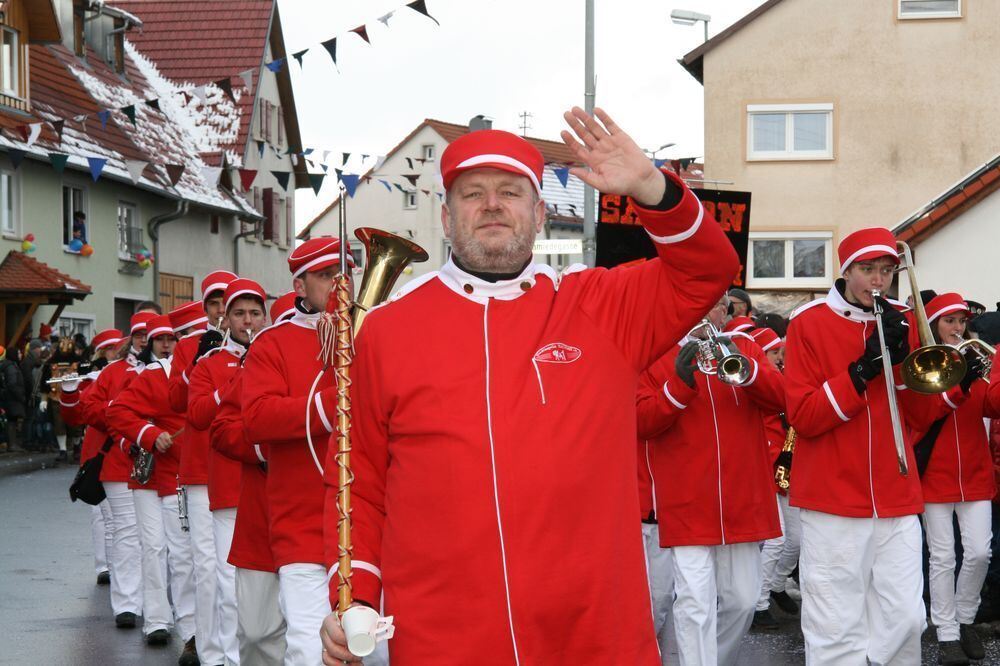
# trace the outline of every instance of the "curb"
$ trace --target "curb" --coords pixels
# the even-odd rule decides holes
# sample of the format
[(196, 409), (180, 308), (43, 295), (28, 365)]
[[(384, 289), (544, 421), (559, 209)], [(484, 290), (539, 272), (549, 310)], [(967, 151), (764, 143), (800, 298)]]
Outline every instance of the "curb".
[(55, 467), (58, 453), (27, 453), (22, 455), (10, 456), (5, 456), (0, 459), (0, 477), (23, 474), (48, 468)]

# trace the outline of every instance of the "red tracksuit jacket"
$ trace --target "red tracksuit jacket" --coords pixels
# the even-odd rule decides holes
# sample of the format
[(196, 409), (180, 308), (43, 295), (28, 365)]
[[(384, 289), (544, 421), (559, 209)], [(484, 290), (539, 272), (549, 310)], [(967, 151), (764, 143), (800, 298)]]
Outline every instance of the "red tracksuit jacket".
[(637, 442), (637, 452), (638, 484), (640, 508), (640, 521), (655, 520), (655, 483), (652, 475), (653, 463), (653, 449), (649, 440), (641, 439)]
[[(394, 615), (397, 629), (388, 649), (394, 664), (449, 664), (659, 664), (649, 602), (636, 486), (635, 401), (638, 374), (697, 322), (727, 286), (739, 267), (734, 251), (692, 193), (685, 191), (681, 203), (669, 212), (639, 210), (644, 226), (656, 238), (661, 259), (623, 268), (570, 271), (560, 280), (548, 266), (528, 266), (517, 279), (490, 283), (466, 274), (449, 261), (440, 271), (409, 283), (390, 303), (371, 311), (358, 337), (354, 384), (354, 596), (378, 607), (383, 590), (385, 612)], [(328, 489), (325, 516), (327, 565), (337, 559), (335, 439), (325, 465)], [(332, 577), (331, 598), (336, 599), (336, 576)]]
[(912, 449), (910, 427), (925, 418), (930, 398), (904, 388), (896, 368), (895, 376), (909, 468), (906, 478), (899, 473), (896, 450), (894, 445), (884, 377), (879, 373), (859, 396), (848, 373), (848, 367), (864, 353), (866, 340), (876, 327), (873, 315), (847, 302), (835, 285), (824, 299), (815, 300), (793, 313), (786, 339), (785, 377), (788, 408), (786, 414), (797, 435), (790, 491), (790, 505), (850, 517), (895, 517), (923, 512), (921, 487)]
[(701, 372), (695, 372), (695, 389), (690, 388), (675, 374), (674, 365), (680, 344), (658, 359), (641, 377), (637, 400), (638, 436), (651, 439), (654, 450), (654, 477), (661, 480), (656, 489), (657, 513), (661, 546), (716, 545), (765, 540), (781, 535), (768, 447), (763, 425), (763, 415), (784, 410), (783, 376), (770, 365), (761, 349), (748, 335), (737, 333), (730, 336), (740, 351), (755, 366), (749, 383), (737, 389)]
[(93, 383), (93, 379), (84, 379), (77, 388), (71, 391), (64, 388), (60, 391), (60, 415), (66, 424), (73, 427), (86, 427), (80, 453), (79, 462), (81, 467), (86, 462), (97, 454), (108, 438), (107, 434), (101, 430), (89, 425), (86, 420), (86, 416), (81, 405), (81, 396)]
[[(187, 418), (190, 425), (205, 436), (205, 440), (210, 443), (209, 429), (221, 403), (220, 391), (228, 384), (239, 368), (244, 347), (230, 341), (226, 347), (218, 348), (200, 360), (189, 377)], [(236, 507), (239, 502), (241, 465), (210, 448), (208, 455), (208, 491), (211, 510), (215, 510)]]
[(189, 383), (195, 366), (191, 365), (197, 352), (204, 329), (193, 332), (178, 340), (171, 358), (171, 364), (174, 369), (169, 380), (169, 403), (173, 410), (185, 418), (185, 445), (181, 452), (179, 472), (179, 482), (183, 485), (204, 485), (209, 483), (209, 446), (207, 428), (199, 428), (188, 419)]
[(276, 571), (270, 545), (266, 491), (267, 476), (262, 465), (266, 460), (267, 446), (255, 446), (246, 438), (241, 412), (243, 371), (239, 370), (227, 386), (223, 388), (218, 413), (211, 427), (210, 434), (213, 450), (241, 463), (240, 493), (235, 528), (228, 563), (240, 568), (271, 572)]
[[(82, 417), (89, 427), (103, 432), (114, 439), (118, 437), (110, 427), (106, 419), (106, 412), (108, 404), (117, 397), (125, 385), (129, 375), (128, 370), (134, 367), (136, 360), (130, 355), (124, 360), (115, 360), (108, 364), (93, 383), (84, 391), (80, 393), (78, 409), (82, 412)], [(100, 478), (101, 482), (129, 482), (132, 462), (128, 455), (114, 444), (104, 458)]]

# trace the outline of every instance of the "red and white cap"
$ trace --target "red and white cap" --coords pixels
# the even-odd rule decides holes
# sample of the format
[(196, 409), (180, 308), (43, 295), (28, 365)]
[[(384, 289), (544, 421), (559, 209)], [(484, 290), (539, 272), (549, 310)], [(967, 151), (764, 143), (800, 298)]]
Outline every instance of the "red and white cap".
[(764, 327), (758, 328), (748, 331), (749, 334), (765, 352), (772, 349), (777, 349), (784, 346), (784, 340), (771, 328)]
[(201, 284), (202, 296), (202, 301), (207, 300), (212, 293), (219, 291), (224, 291), (229, 284), (239, 276), (229, 271), (223, 270), (218, 270), (210, 273), (204, 278)]
[(744, 316), (739, 316), (731, 319), (723, 328), (723, 332), (727, 333), (734, 332), (746, 332), (756, 327), (755, 323), (750, 317)]
[(165, 335), (175, 336), (174, 330), (168, 315), (156, 315), (147, 323), (147, 339), (151, 340), (157, 337)]
[(168, 313), (169, 318), (174, 330), (178, 335), (187, 329), (198, 326), (204, 329), (207, 325), (207, 318), (202, 301), (193, 301), (177, 307)]
[(938, 295), (924, 306), (929, 324), (941, 316), (957, 312), (964, 312), (968, 315), (971, 311), (967, 303), (960, 294), (951, 292)]
[(233, 302), (240, 297), (250, 296), (258, 298), (261, 302), (262, 306), (266, 301), (266, 292), (262, 286), (255, 281), (247, 278), (238, 278), (230, 283), (225, 290), (224, 297), (225, 310), (228, 311)]
[(117, 329), (106, 329), (95, 335), (91, 342), (95, 351), (114, 345), (120, 342), (122, 338), (122, 333)]
[(130, 335), (134, 335), (138, 333), (145, 332), (149, 321), (158, 315), (154, 312), (150, 311), (143, 311), (134, 314), (130, 320)]
[(493, 168), (528, 177), (536, 191), (540, 193), (544, 164), (544, 159), (540, 151), (525, 139), (509, 132), (491, 129), (474, 131), (464, 135), (449, 144), (441, 156), (440, 165), (443, 183), (446, 191), (460, 173), (477, 168)]
[(895, 236), (888, 229), (881, 227), (874, 227), (859, 230), (850, 234), (841, 241), (838, 247), (838, 256), (840, 263), (840, 271), (842, 275), (853, 262), (864, 261), (886, 256), (890, 257), (898, 265), (899, 259)]
[(272, 304), (269, 310), (270, 323), (275, 324), (294, 316), (296, 311), (295, 304), (296, 294), (294, 291), (290, 291), (277, 298)]
[[(335, 265), (339, 265), (340, 259), (340, 242), (339, 238), (325, 236), (310, 239), (295, 249), (289, 254), (288, 261), (290, 271), (294, 277), (299, 277), (304, 273), (317, 271)], [(350, 251), (350, 245), (348, 242), (347, 253), (348, 264), (353, 267), (354, 261)]]

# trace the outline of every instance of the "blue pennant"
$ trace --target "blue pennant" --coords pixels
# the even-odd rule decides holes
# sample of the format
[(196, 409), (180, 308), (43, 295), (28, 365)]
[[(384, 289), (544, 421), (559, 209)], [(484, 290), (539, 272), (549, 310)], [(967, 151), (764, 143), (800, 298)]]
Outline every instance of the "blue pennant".
[(563, 187), (566, 188), (568, 183), (569, 172), (569, 168), (565, 167), (560, 168), (554, 168), (553, 172), (556, 176)]
[(106, 129), (106, 126), (110, 116), (110, 110), (102, 110), (97, 113), (98, 118), (101, 123), (102, 129)]
[(345, 187), (349, 197), (353, 197), (359, 182), (360, 176), (356, 174), (343, 174), (341, 177), (341, 181)]
[(658, 169), (662, 168), (665, 165), (666, 161), (665, 159), (654, 159), (653, 162), (655, 167)]
[(88, 156), (87, 159), (92, 177), (94, 182), (97, 182), (107, 162), (107, 158), (95, 157)]
[(378, 179), (379, 182), (384, 185), (387, 190), (391, 193), (392, 189), (392, 188), (389, 182), (383, 179)]
[(271, 72), (276, 73), (280, 72), (285, 62), (286, 58), (281, 58), (270, 62), (265, 65)]

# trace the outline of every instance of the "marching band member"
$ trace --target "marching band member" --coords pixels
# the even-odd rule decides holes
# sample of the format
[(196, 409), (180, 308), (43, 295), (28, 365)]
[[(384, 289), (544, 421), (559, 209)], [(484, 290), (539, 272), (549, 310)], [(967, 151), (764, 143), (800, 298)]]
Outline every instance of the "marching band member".
[[(787, 418), (798, 433), (790, 505), (799, 507), (802, 529), (800, 561), (801, 610), (807, 662), (820, 664), (847, 663), (912, 664), (920, 662), (920, 637), (926, 621), (922, 600), (921, 531), (916, 515), (923, 511), (922, 494), (911, 447), (905, 446), (910, 472), (906, 477), (899, 471), (871, 291), (887, 292), (899, 262), (894, 235), (884, 228), (866, 228), (844, 237), (838, 248), (841, 276), (826, 296), (793, 312), (786, 339)], [(886, 346), (894, 366), (901, 364), (909, 350), (905, 317), (887, 303), (883, 305)], [(913, 411), (899, 377), (893, 377), (905, 421)]]
[(200, 661), (205, 664), (218, 664), (225, 660), (217, 610), (218, 603), (217, 584), (217, 552), (208, 492), (209, 472), (209, 446), (207, 428), (200, 428), (192, 423), (188, 415), (188, 386), (194, 364), (209, 350), (221, 344), (222, 335), (217, 328), (224, 314), (223, 295), (225, 287), (238, 276), (228, 271), (218, 270), (208, 274), (201, 282), (201, 300), (184, 304), (170, 313), (178, 339), (171, 362), (172, 368), (169, 384), (170, 403), (175, 412), (185, 417), (184, 445), (181, 449), (178, 481), (186, 500), (190, 539), (192, 547), (196, 601), (197, 650)]
[[(942, 664), (967, 664), (969, 659), (984, 659), (983, 645), (973, 626), (990, 559), (992, 500), (996, 493), (991, 450), (982, 419), (1000, 417), (1000, 405), (991, 405), (987, 399), (987, 382), (982, 380), (983, 367), (978, 355), (966, 352), (967, 372), (962, 381), (948, 392), (935, 396), (936, 409), (931, 417), (933, 423), (917, 442), (917, 461), (927, 461), (921, 476), (924, 503), (924, 523), (929, 555), (930, 615), (937, 632)], [(957, 293), (944, 293), (933, 298), (925, 307), (936, 343), (956, 345), (964, 339), (970, 312), (966, 301)], [(961, 570), (956, 579), (956, 564), (953, 521), (957, 517), (963, 552)]]
[(747, 333), (756, 327), (755, 321), (748, 316), (735, 316), (728, 320), (721, 329), (725, 333), (731, 333), (740, 332)]
[(182, 663), (190, 663), (196, 656), (194, 611), (195, 605), (190, 540), (181, 528), (176, 489), (176, 478), (179, 465), (181, 440), (177, 438), (184, 425), (184, 419), (170, 408), (168, 393), (168, 379), (171, 372), (170, 355), (177, 341), (169, 317), (162, 315), (149, 320), (147, 347), (142, 356), (148, 356), (150, 362), (141, 369), (133, 368), (129, 371), (133, 376), (124, 390), (107, 408), (107, 420), (113, 430), (122, 436), (124, 447), (133, 444), (154, 455), (153, 473), (147, 485), (133, 484), (133, 495), (143, 549), (142, 562), (143, 566), (144, 630), (148, 645), (163, 645), (170, 639), (171, 610), (167, 595), (168, 579), (177, 630), (185, 643)]
[[(446, 197), (441, 220), (454, 252), (440, 271), (409, 282), (392, 301), (370, 312), (357, 339), (353, 394), (354, 600), (380, 609), (399, 618), (389, 649), (392, 663), (572, 663), (659, 664), (637, 516), (635, 391), (637, 375), (696, 322), (738, 270), (735, 254), (722, 232), (679, 178), (657, 170), (633, 141), (600, 109), (595, 119), (576, 108), (564, 116), (582, 143), (563, 133), (577, 160), (591, 168), (571, 172), (600, 191), (628, 194), (661, 258), (616, 270), (571, 270), (560, 279), (548, 266), (531, 264), (533, 240), (546, 219), (540, 188), (544, 160), (536, 148), (518, 136), (497, 130), (474, 131), (450, 143), (440, 161)], [(325, 523), (327, 564), (335, 567), (338, 558), (335, 439), (325, 464), (327, 488)], [(324, 663), (359, 662), (349, 651), (336, 614), (324, 620)], [(336, 599), (337, 576), (334, 571), (330, 593)]]
[(320, 347), (315, 325), (324, 310), (339, 266), (339, 239), (314, 237), (291, 252), (288, 261), (297, 298), (295, 315), (260, 332), (244, 365), (242, 391), (244, 428), (251, 441), (268, 447), (267, 499), (269, 511), (271, 548), (278, 572), (281, 609), (286, 621), (286, 664), (307, 665), (319, 663), (321, 650), (319, 632), (323, 619), (330, 611), (324, 562), (322, 516), (324, 497), (323, 480), (307, 444), (307, 422), (319, 461), (324, 461), (335, 401), (332, 373), (324, 372), (318, 357)]
[[(698, 369), (698, 355), (706, 330), (697, 328), (649, 367), (641, 377), (637, 401), (639, 435), (653, 441), (654, 477), (662, 481), (655, 487), (660, 546), (671, 549), (674, 574), (673, 620), (681, 664), (735, 664), (742, 639), (749, 629), (760, 590), (760, 542), (780, 535), (771, 468), (761, 415), (784, 411), (783, 379), (751, 337), (741, 332), (719, 337), (720, 343), (749, 359), (750, 373), (741, 385), (732, 385)], [(723, 324), (729, 298), (724, 294), (706, 316), (713, 327)]]
[[(189, 374), (187, 422), (207, 436), (221, 401), (220, 393), (236, 373), (252, 336), (263, 328), (266, 292), (257, 282), (244, 278), (236, 278), (229, 283), (224, 293), (224, 319), (229, 335), (225, 345), (213, 349), (200, 358)], [(217, 577), (215, 613), (218, 619), (222, 650), (227, 660), (234, 665), (240, 663), (237, 629), (235, 570), (228, 560), (235, 525), (240, 484), (240, 464), (211, 449), (208, 453), (208, 496), (214, 533), (215, 569)]]
[[(246, 438), (241, 412), (242, 394), (242, 367), (238, 367), (228, 385), (221, 390), (221, 402), (210, 432), (211, 443), (214, 450), (242, 464), (239, 501), (234, 532), (228, 560), (235, 568), (239, 649), (241, 666), (264, 666), (281, 663), (285, 655), (285, 621), (280, 608), (278, 576), (270, 546), (266, 494), (266, 445), (255, 445)], [(275, 325), (295, 315), (295, 292), (290, 292), (275, 300), (270, 309), (270, 319)]]

